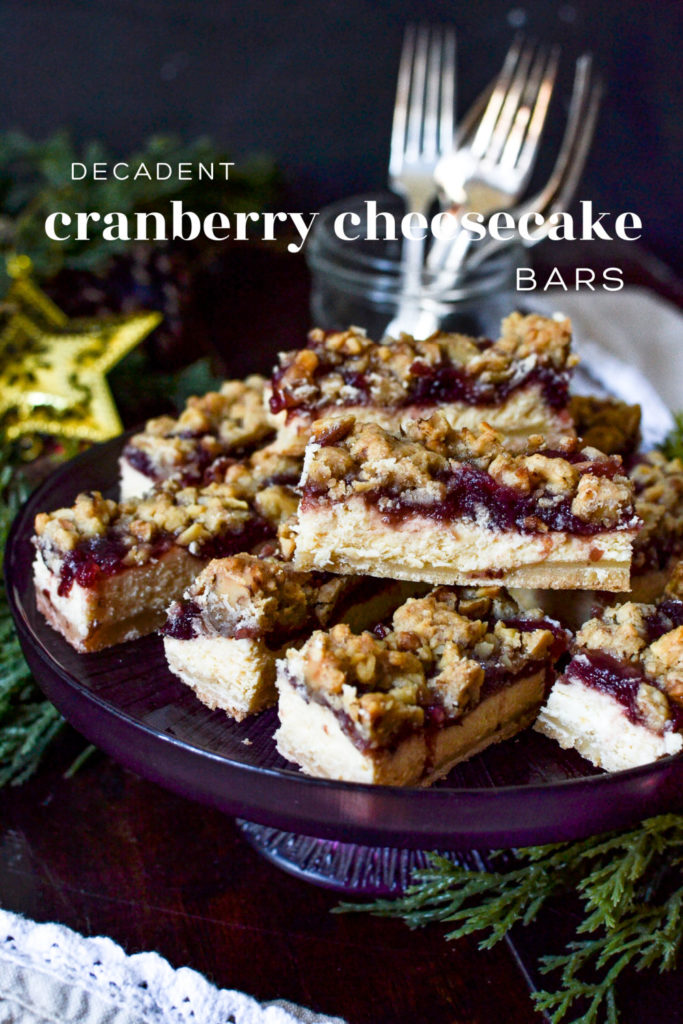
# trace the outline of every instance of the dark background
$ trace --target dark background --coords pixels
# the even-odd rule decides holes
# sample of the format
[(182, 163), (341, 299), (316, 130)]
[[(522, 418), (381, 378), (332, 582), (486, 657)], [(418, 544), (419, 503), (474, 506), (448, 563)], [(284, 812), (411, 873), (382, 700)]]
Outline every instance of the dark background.
[[(563, 45), (563, 99), (569, 96), (573, 58), (586, 49), (594, 51), (608, 84), (598, 135), (579, 194), (604, 211), (635, 211), (644, 219), (646, 244), (677, 269), (682, 256), (680, 166), (683, 138), (680, 113), (683, 6), (678, 0), (521, 0), (517, 3), (498, 0), (409, 0), (351, 0), (232, 3), (226, 0), (4, 0), (0, 6), (0, 31), (4, 52), (0, 66), (1, 128), (19, 127), (38, 138), (65, 125), (79, 138), (101, 137), (121, 156), (152, 132), (176, 132), (187, 139), (208, 132), (238, 159), (255, 150), (275, 156), (288, 183), (287, 209), (314, 210), (329, 199), (384, 186), (394, 86), (404, 24), (408, 21), (451, 21), (457, 26), (459, 46), (459, 111), (463, 111), (498, 68), (515, 30)], [(555, 98), (549, 142), (561, 135), (564, 103)]]

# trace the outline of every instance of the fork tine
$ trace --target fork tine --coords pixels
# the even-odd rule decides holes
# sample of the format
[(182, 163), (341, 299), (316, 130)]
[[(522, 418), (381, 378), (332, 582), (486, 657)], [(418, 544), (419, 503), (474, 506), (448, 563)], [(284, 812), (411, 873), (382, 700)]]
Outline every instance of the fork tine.
[(453, 145), (455, 97), (455, 36), (453, 30), (432, 26), (430, 31), (424, 111), (424, 128), (422, 140), (422, 156), (426, 159), (436, 160), (438, 156), (450, 151)]
[(550, 54), (540, 87), (537, 91), (536, 101), (531, 113), (527, 132), (517, 162), (518, 169), (523, 173), (527, 173), (538, 151), (538, 143), (542, 132), (556, 80), (559, 63), (560, 47), (553, 47)]
[(500, 166), (508, 168), (514, 168), (519, 158), (528, 128), (529, 132), (528, 138), (535, 148), (545, 117), (553, 86), (559, 53), (558, 48), (553, 48), (547, 61), (545, 51), (540, 48), (529, 75), (522, 99), (500, 158)]
[[(602, 80), (593, 75), (591, 55), (582, 55), (576, 63), (574, 82), (565, 131), (559, 153), (549, 180), (540, 192), (528, 199), (511, 212), (519, 216), (532, 211), (541, 212), (547, 218), (553, 213), (567, 208), (573, 197), (589, 151), (595, 129), (603, 91)], [(501, 248), (501, 243), (490, 240), (475, 252), (468, 261), (468, 266), (474, 269)], [(548, 231), (541, 227), (538, 233), (538, 239), (544, 238)]]
[(568, 162), (568, 167), (552, 210), (567, 208), (573, 197), (587, 159), (595, 130), (603, 94), (603, 81), (599, 79), (593, 83), (582, 125), (582, 131), (577, 141), (572, 160)]
[(425, 87), (429, 39), (428, 29), (423, 25), (418, 29), (413, 58), (405, 144), (406, 158), (417, 159), (420, 155), (422, 135)]
[(481, 157), (487, 149), (516, 65), (522, 48), (523, 37), (518, 35), (514, 40), (508, 51), (502, 68), (499, 74), (471, 146), (471, 153), (477, 158)]
[(415, 40), (415, 26), (407, 25), (404, 34), (398, 73), (390, 147), (390, 157), (389, 168), (390, 174), (399, 174), (403, 163), (408, 107)]
[(427, 64), (426, 89), (424, 99), (423, 135), (421, 153), (427, 159), (436, 159), (438, 148), (440, 82), (441, 76), (441, 45), (442, 41), (439, 29), (433, 25), (429, 34), (429, 44)]
[(454, 121), (456, 105), (455, 89), (456, 85), (456, 39), (454, 29), (446, 28), (444, 33), (442, 45), (441, 100), (439, 115), (438, 146), (440, 154), (446, 154), (452, 149), (455, 129)]
[(524, 93), (533, 54), (533, 46), (529, 45), (523, 49), (514, 75), (501, 110), (499, 118), (496, 124), (488, 147), (483, 158), (494, 163), (499, 159), (512, 125), (522, 97)]

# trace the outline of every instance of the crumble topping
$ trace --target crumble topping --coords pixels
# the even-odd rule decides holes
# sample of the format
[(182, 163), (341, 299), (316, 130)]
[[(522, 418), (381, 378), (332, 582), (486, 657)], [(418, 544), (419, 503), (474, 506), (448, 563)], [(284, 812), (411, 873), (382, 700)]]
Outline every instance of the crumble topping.
[(658, 681), (657, 682), (670, 698), (679, 704), (683, 705), (683, 626), (679, 626), (650, 645), (643, 655), (643, 666), (647, 674)]
[(283, 486), (294, 487), (300, 478), (302, 466), (302, 459), (294, 456), (282, 454), (269, 447), (257, 451), (245, 459), (239, 460), (230, 459), (220, 460), (211, 466), (205, 477), (206, 484), (212, 481), (225, 483), (233, 487), (245, 497), (253, 498), (259, 491), (268, 486)]
[(572, 395), (569, 407), (577, 434), (585, 444), (592, 446), (608, 454), (629, 455), (637, 450), (640, 440), (641, 410), (640, 405), (630, 405), (617, 399), (592, 396)]
[(533, 378), (534, 370), (553, 370), (558, 376), (556, 383), (561, 394), (555, 395), (553, 404), (565, 406), (567, 381), (558, 379), (577, 361), (570, 353), (571, 329), (569, 321), (514, 313), (503, 321), (501, 339), (496, 343), (459, 334), (438, 332), (424, 341), (403, 333), (399, 339), (378, 343), (368, 338), (362, 329), (354, 327), (338, 332), (310, 331), (307, 348), (279, 354), (279, 366), (273, 375), (270, 405), (272, 413), (297, 409), (309, 412), (332, 405), (339, 406), (370, 403), (378, 406), (395, 407), (414, 402), (434, 405), (451, 391), (453, 399), (476, 402), (496, 402), (497, 388), (514, 388)]
[[(424, 723), (428, 695), (423, 668), (418, 658), (409, 652), (392, 649), (368, 632), (354, 635), (346, 624), (339, 624), (327, 632), (315, 631), (300, 653), (305, 674), (305, 686), (310, 697), (328, 705), (365, 744), (375, 746), (388, 746), (407, 732), (420, 728)], [(289, 651), (287, 660), (291, 665), (291, 656)]]
[(224, 382), (219, 391), (189, 398), (185, 408), (178, 418), (163, 416), (147, 421), (144, 432), (132, 436), (124, 451), (124, 457), (152, 479), (191, 469), (196, 465), (197, 472), (227, 452), (258, 442), (272, 432), (272, 426), (264, 405), (265, 378), (253, 374), (243, 381), (233, 380)]
[(212, 484), (205, 488), (183, 487), (176, 481), (167, 481), (147, 498), (116, 503), (95, 492), (79, 495), (73, 507), (40, 514), (36, 517), (35, 528), (38, 544), (49, 567), (80, 546), (110, 536), (120, 547), (119, 561), (125, 566), (144, 563), (154, 556), (162, 539), (171, 538), (174, 543), (187, 548), (191, 554), (200, 554), (203, 546), (226, 533), (237, 532), (247, 524), (254, 514), (248, 503), (239, 497), (233, 488), (223, 484)]
[(252, 504), (260, 515), (277, 527), (285, 523), (297, 510), (299, 497), (295, 487), (301, 474), (302, 460), (298, 458), (277, 452), (270, 448), (259, 450), (244, 460), (220, 459), (204, 474), (204, 483), (208, 485), (210, 481), (228, 486), (243, 500)]
[(441, 586), (423, 598), (411, 598), (394, 613), (391, 630), (353, 635), (346, 625), (337, 625), (327, 632), (316, 631), (299, 652), (288, 654), (292, 682), (305, 688), (308, 697), (330, 706), (365, 746), (387, 746), (413, 728), (455, 720), (480, 701), (483, 687), (519, 676), (524, 670), (554, 661), (554, 634), (530, 614), (526, 630), (520, 617), (509, 623), (477, 618), (476, 614), (490, 615), (498, 605), (519, 615), (519, 608), (506, 593), (496, 588), (463, 591)]
[(652, 451), (642, 458), (629, 472), (635, 491), (635, 509), (643, 524), (635, 540), (633, 552), (633, 572), (637, 574), (648, 570), (665, 568), (669, 559), (683, 551), (683, 461), (678, 458), (669, 461), (661, 452)]
[(40, 513), (36, 515), (34, 523), (35, 534), (46, 544), (63, 552), (71, 551), (81, 539), (88, 539), (103, 534), (118, 514), (118, 505), (115, 501), (104, 498), (100, 492), (85, 492), (78, 495), (73, 506), (69, 508), (63, 508), (51, 513)]
[(519, 359), (524, 359), (530, 356), (544, 357), (557, 368), (576, 365), (578, 358), (570, 354), (571, 338), (571, 321), (567, 318), (559, 319), (534, 314), (524, 315), (515, 311), (502, 320), (502, 335), (497, 347), (508, 356)]
[(575, 637), (575, 646), (579, 649), (602, 650), (621, 660), (637, 663), (648, 642), (648, 620), (655, 610), (654, 606), (628, 602), (622, 604), (605, 608), (602, 618), (593, 618), (584, 625)]
[[(505, 449), (502, 437), (484, 423), (476, 432), (453, 429), (441, 412), (429, 418), (405, 423), (399, 437), (372, 423), (358, 423), (350, 416), (315, 423), (304, 466), (304, 498), (324, 495), (337, 502), (358, 494), (378, 498), (378, 508), (389, 511), (392, 501), (405, 508), (436, 505), (454, 501), (454, 485), (461, 479), (463, 492), (456, 500), (466, 514), (473, 514), (473, 504), (481, 500), (490, 515), (495, 499), (491, 484), (499, 484), (499, 510), (504, 503), (519, 527), (544, 531), (553, 526), (553, 510), (563, 510), (565, 524), (572, 525), (567, 516), (595, 530), (638, 525), (633, 514), (633, 486), (621, 469), (621, 460), (588, 447), (581, 449), (575, 438), (564, 440), (559, 450), (544, 450), (542, 437), (531, 437), (528, 453), (515, 454)], [(473, 469), (480, 472), (476, 478), (465, 474)]]

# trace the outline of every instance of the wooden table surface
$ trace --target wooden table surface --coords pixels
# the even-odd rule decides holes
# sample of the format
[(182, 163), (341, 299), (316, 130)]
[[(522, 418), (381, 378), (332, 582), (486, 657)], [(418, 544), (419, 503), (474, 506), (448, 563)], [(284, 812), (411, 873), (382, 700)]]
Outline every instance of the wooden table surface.
[[(530, 1024), (544, 1019), (534, 1011), (522, 962), (530, 963), (564, 912), (560, 909), (513, 948), (504, 942), (489, 952), (478, 951), (475, 939), (445, 944), (441, 926), (411, 933), (402, 922), (361, 915), (332, 915), (338, 896), (288, 876), (265, 861), (242, 839), (234, 823), (219, 812), (185, 800), (137, 776), (97, 751), (70, 780), (63, 775), (84, 744), (69, 728), (57, 740), (37, 775), (23, 785), (0, 790), (0, 905), (40, 921), (56, 920), (88, 935), (106, 934), (130, 952), (155, 949), (175, 966), (188, 965), (204, 973), (216, 986), (240, 989), (261, 1000), (285, 998), (323, 1012), (341, 1015), (351, 1024), (498, 1024)], [(234, 375), (254, 368), (253, 336), (267, 337), (269, 351), (299, 343), (307, 323), (307, 277), (300, 259), (250, 250), (230, 255), (199, 298), (205, 336), (214, 338)], [(625, 265), (628, 279), (649, 285), (676, 301), (681, 301), (680, 286), (656, 262), (633, 250), (604, 253), (596, 245), (554, 248), (539, 259), (565, 265)], [(643, 1024), (683, 1021), (680, 974), (661, 984), (639, 978), (630, 989), (626, 1020)]]

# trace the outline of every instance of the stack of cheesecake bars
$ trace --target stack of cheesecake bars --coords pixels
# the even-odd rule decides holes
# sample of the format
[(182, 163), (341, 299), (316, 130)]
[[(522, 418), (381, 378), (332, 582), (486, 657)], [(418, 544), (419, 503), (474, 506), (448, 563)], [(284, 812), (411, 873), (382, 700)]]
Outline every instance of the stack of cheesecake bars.
[(92, 652), (160, 629), (169, 667), (205, 704), (239, 720), (278, 704), (277, 746), (283, 756), (314, 776), (391, 785), (428, 785), (461, 761), (531, 725), (609, 771), (634, 766), (682, 750), (683, 733), (683, 463), (639, 450), (639, 409), (615, 401), (570, 397), (571, 331), (568, 320), (513, 313), (504, 320), (499, 341), (440, 333), (420, 342), (407, 335), (374, 343), (360, 330), (311, 333), (305, 348), (282, 354), (270, 381), (258, 376), (225, 383), (219, 392), (191, 399), (179, 418), (159, 417), (126, 444), (121, 460), (121, 500), (108, 500), (96, 492), (79, 494), (73, 506), (36, 516), (36, 603), (49, 622), (78, 651)]

